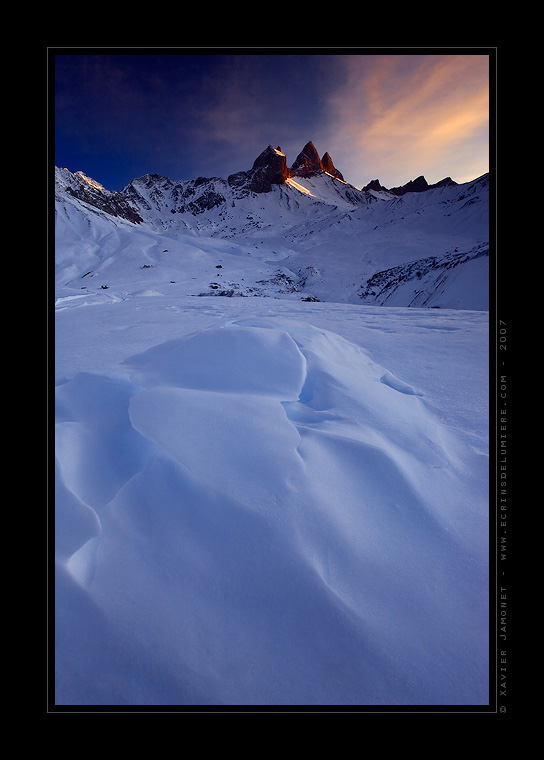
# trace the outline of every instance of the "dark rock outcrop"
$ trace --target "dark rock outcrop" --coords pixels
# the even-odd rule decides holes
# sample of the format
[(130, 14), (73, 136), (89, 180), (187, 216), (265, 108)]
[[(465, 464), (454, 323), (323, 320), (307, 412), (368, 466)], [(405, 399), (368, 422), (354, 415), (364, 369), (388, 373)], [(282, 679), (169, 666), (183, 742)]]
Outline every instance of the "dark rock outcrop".
[(286, 157), (279, 149), (269, 145), (255, 160), (252, 169), (252, 175), (249, 189), (255, 192), (268, 192), (273, 184), (283, 184), (290, 175), (286, 162)]
[(367, 191), (371, 190), (378, 191), (386, 191), (387, 193), (387, 188), (381, 185), (381, 184), (378, 179), (373, 179), (375, 180), (370, 181), (367, 185), (362, 188), (363, 191)]
[(186, 183), (183, 191), (181, 195), (178, 211), (188, 211), (196, 215), (213, 208), (219, 206), (225, 202), (225, 197), (214, 188), (215, 184), (223, 182), (218, 178), (214, 178), (199, 177)]
[(321, 160), (322, 167), (324, 171), (336, 178), (342, 181), (345, 181), (343, 175), (336, 169), (328, 152), (326, 152), (323, 156)]
[(186, 210), (194, 214), (199, 214), (211, 209), (219, 206), (225, 202), (225, 198), (221, 194), (217, 193), (212, 190), (208, 190), (187, 204)]
[(446, 177), (438, 182), (431, 185), (429, 185), (429, 189), (433, 189), (443, 187), (447, 187), (456, 186), (458, 183), (452, 180), (451, 177)]
[(287, 178), (291, 175), (286, 163), (286, 157), (279, 149), (269, 145), (255, 160), (252, 168), (248, 171), (238, 172), (228, 177), (228, 182), (230, 186), (238, 189), (246, 189), (252, 192), (259, 193), (264, 193), (269, 192), (275, 184), (283, 184)]
[(431, 185), (428, 184), (424, 176), (420, 176), (414, 180), (410, 181), (404, 185), (399, 187), (392, 188), (387, 192), (400, 196), (410, 192), (423, 192), (427, 190), (443, 187), (455, 186), (458, 184), (449, 177), (444, 178), (438, 182)]
[(292, 176), (309, 177), (322, 173), (324, 169), (322, 162), (313, 143), (310, 140), (304, 147), (297, 157), (292, 165), (291, 170)]
[(430, 188), (425, 178), (421, 175), (414, 180), (409, 181), (409, 182), (402, 186), (391, 188), (388, 192), (395, 195), (401, 196), (408, 192), (421, 192)]
[(362, 188), (365, 191), (371, 190), (388, 192), (397, 196), (401, 196), (408, 192), (422, 192), (431, 189), (454, 186), (458, 184), (449, 177), (443, 179), (436, 183), (429, 185), (423, 175), (401, 186), (388, 189), (380, 184), (378, 179), (373, 180)]
[(326, 172), (339, 180), (344, 181), (342, 174), (335, 168), (329, 154), (325, 153), (321, 160), (314, 145), (310, 140), (304, 147), (297, 157), (291, 168), (287, 167), (286, 158), (279, 146), (275, 148), (271, 144), (258, 156), (250, 170), (238, 172), (228, 176), (228, 185), (237, 190), (246, 190), (257, 193), (265, 193), (270, 191), (274, 185), (282, 185), (289, 177), (311, 177)]
[(66, 192), (78, 199), (114, 217), (119, 217), (138, 224), (143, 221), (136, 211), (131, 207), (125, 198), (120, 192), (114, 191), (108, 191), (104, 188), (100, 184), (89, 178), (82, 172), (76, 172), (73, 176), (75, 183), (66, 187)]

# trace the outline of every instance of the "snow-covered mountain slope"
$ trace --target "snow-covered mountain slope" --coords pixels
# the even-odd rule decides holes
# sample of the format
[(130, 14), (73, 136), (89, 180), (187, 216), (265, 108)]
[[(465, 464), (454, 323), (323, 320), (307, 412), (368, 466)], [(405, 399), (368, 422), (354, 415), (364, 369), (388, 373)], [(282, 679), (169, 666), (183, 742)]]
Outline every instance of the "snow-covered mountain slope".
[[(362, 191), (327, 173), (288, 177), (280, 184), (272, 184), (269, 191), (256, 193), (218, 178), (177, 181), (151, 174), (133, 181), (121, 192), (112, 194), (84, 175), (57, 169), (56, 220), (56, 281), (59, 297), (74, 295), (76, 290), (107, 287), (123, 297), (141, 288), (160, 289), (172, 285), (183, 295), (220, 294), (275, 296), (296, 293), (298, 298), (316, 298), (323, 301), (361, 303), (372, 290), (371, 278), (380, 273), (406, 265), (432, 258), (436, 260), (458, 253), (456, 281), (426, 282), (425, 298), (421, 298), (419, 284), (408, 279), (396, 294), (395, 300), (383, 299), (377, 303), (403, 305), (420, 304), (476, 309), (488, 309), (488, 260), (482, 258), (476, 270), (472, 263), (472, 251), (484, 251), (489, 244), (489, 207), (487, 175), (467, 184), (440, 187), (396, 196), (384, 191)], [(459, 289), (459, 278), (471, 286)], [(288, 287), (277, 288), (279, 279)], [(145, 266), (145, 277), (138, 271)]]
[(481, 283), (487, 279), (489, 252), (489, 245), (477, 245), (474, 250), (462, 253), (455, 252), (439, 257), (430, 257), (412, 262), (377, 273), (368, 279), (360, 293), (363, 302), (384, 305), (405, 305), (408, 300), (408, 306), (442, 308), (461, 308), (469, 302), (473, 309), (487, 310), (488, 306), (487, 294), (482, 292)]
[(308, 148), (290, 171), (280, 150), (273, 148), (249, 170), (227, 178), (176, 182), (150, 174), (115, 194), (84, 175), (59, 170), (55, 207), (55, 705), (107, 706), (323, 706), (488, 705), (489, 697), (488, 315), (487, 310), (487, 178), (396, 195), (382, 188), (360, 191), (322, 168), (338, 171)]

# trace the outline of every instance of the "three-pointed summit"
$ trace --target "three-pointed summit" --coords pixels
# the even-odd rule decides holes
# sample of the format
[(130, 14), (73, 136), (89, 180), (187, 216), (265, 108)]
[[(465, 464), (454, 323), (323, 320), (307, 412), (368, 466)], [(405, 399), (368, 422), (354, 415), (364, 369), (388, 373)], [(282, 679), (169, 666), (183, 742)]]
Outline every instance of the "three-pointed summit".
[(256, 159), (250, 171), (241, 171), (229, 176), (228, 181), (229, 185), (236, 188), (244, 188), (257, 193), (269, 192), (273, 185), (282, 185), (291, 177), (310, 177), (326, 173), (344, 182), (342, 174), (336, 169), (328, 152), (321, 159), (315, 147), (310, 140), (298, 155), (291, 167), (287, 166), (286, 157), (279, 146), (275, 148), (271, 143)]

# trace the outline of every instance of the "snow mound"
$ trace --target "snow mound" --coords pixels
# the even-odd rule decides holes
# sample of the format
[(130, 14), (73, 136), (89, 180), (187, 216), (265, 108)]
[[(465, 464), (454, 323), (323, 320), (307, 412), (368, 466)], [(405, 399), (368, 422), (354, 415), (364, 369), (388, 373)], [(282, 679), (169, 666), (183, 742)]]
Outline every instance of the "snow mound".
[(305, 375), (305, 360), (295, 342), (287, 332), (276, 330), (259, 330), (253, 327), (237, 326), (228, 323), (222, 326), (200, 331), (176, 341), (161, 344), (126, 362), (147, 385), (165, 385), (230, 393), (252, 393), (275, 396), (285, 399), (297, 397)]
[(425, 407), (425, 395), (371, 360), (361, 348), (333, 333), (296, 320), (257, 317), (229, 320), (182, 338), (161, 343), (125, 361), (126, 375), (80, 374), (57, 388), (57, 499), (58, 619), (57, 704), (360, 704), (487, 704), (485, 679), (488, 618), (485, 595), (486, 558), (476, 550), (486, 537), (474, 534), (474, 512), (456, 437)]

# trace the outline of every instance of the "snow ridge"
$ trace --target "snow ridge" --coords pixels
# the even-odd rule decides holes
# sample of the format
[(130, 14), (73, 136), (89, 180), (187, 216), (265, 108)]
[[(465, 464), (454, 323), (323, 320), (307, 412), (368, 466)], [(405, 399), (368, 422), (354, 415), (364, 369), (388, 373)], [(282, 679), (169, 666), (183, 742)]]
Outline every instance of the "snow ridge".
[[(361, 348), (337, 334), (297, 320), (255, 316), (225, 320), (182, 337), (158, 343), (122, 362), (130, 376), (81, 373), (57, 387), (59, 609), (80, 609), (72, 633), (83, 637), (86, 664), (78, 663), (79, 681), (74, 693), (71, 649), (58, 647), (57, 684), (59, 703), (98, 704), (338, 704), (342, 705), (484, 703), (487, 698), (482, 671), (486, 639), (485, 568), (478, 546), (485, 519), (474, 510), (474, 484), (466, 479), (467, 457), (458, 437), (424, 405), (425, 393), (373, 361)], [(97, 627), (91, 611), (77, 599), (82, 595), (111, 623), (122, 623), (114, 635)], [(115, 655), (117, 647), (134, 653), (141, 676)]]

